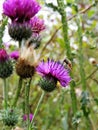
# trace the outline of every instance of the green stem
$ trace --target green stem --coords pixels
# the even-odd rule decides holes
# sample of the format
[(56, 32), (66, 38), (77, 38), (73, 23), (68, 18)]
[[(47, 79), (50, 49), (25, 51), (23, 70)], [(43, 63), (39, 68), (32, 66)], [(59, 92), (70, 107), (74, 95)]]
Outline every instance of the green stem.
[(4, 106), (6, 110), (7, 108), (8, 104), (7, 106), (8, 98), (8, 91), (6, 83), (6, 79), (4, 79), (4, 88), (3, 92), (4, 98)]
[(17, 103), (18, 99), (20, 95), (20, 93), (22, 86), (22, 82), (23, 80), (20, 76), (18, 86), (15, 97), (13, 101), (12, 106), (15, 107)]
[[(61, 14), (62, 26), (63, 30), (63, 34), (66, 50), (67, 52), (66, 53), (68, 58), (72, 61), (72, 57), (71, 52), (70, 42), (68, 36), (68, 27), (66, 14), (64, 4), (64, 0), (57, 0), (59, 12)], [(75, 83), (73, 80), (70, 85), (71, 87), (70, 93), (71, 93), (72, 104), (73, 114), (75, 115), (77, 111), (77, 101), (75, 91)], [(74, 125), (74, 129), (77, 130), (77, 125)], [(73, 77), (72, 72), (71, 74), (72, 79)]]
[(29, 110), (29, 100), (30, 88), (31, 80), (33, 79), (30, 79), (29, 82), (26, 82), (25, 89), (25, 113), (27, 114), (28, 118), (27, 119), (28, 123), (27, 128), (28, 126), (28, 130), (29, 130), (30, 119), (29, 118), (30, 111)]
[(76, 81), (72, 80), (70, 85), (71, 87), (71, 92), (70, 90), (72, 102), (72, 107), (74, 115), (76, 114), (77, 110), (77, 101), (76, 97), (75, 88), (76, 84), (75, 86), (75, 82)]
[(21, 45), (22, 41), (19, 41), (19, 48), (21, 48)]
[(92, 130), (92, 124), (90, 120), (90, 117), (88, 115), (86, 118), (85, 116), (86, 122), (86, 130)]
[(80, 26), (80, 19), (78, 18), (76, 22), (77, 22), (78, 29), (78, 33), (79, 47), (79, 52), (78, 56), (79, 60), (80, 72), (81, 79), (82, 87), (85, 92), (86, 89), (86, 78), (84, 69), (83, 64), (84, 63), (83, 50), (82, 45), (83, 47), (82, 38), (82, 28)]
[(65, 46), (67, 50), (66, 51), (68, 52), (66, 52), (69, 59), (72, 60), (71, 55), (71, 51), (70, 44), (68, 36), (68, 27), (66, 14), (64, 4), (64, 0), (57, 0), (59, 12), (61, 15), (62, 24), (63, 34), (65, 45)]
[(30, 124), (29, 130), (31, 130), (33, 122), (37, 113), (39, 109), (39, 107), (42, 101), (45, 94), (45, 92), (43, 91), (37, 105), (36, 108), (34, 112), (33, 118)]
[[(81, 28), (80, 23), (82, 23), (80, 20), (79, 15), (77, 19), (76, 20), (76, 21), (78, 28), (78, 34), (79, 48), (79, 52), (78, 57), (79, 61), (80, 71), (81, 81), (83, 93), (84, 91), (85, 93), (87, 88), (86, 87), (86, 76), (84, 68), (84, 64), (82, 63), (84, 63), (83, 50), (82, 34), (82, 26)], [(91, 130), (91, 126), (89, 118), (89, 112), (88, 115), (86, 111), (85, 113), (84, 110), (88, 110), (87, 109), (88, 102), (84, 104), (82, 102), (82, 106), (83, 112), (86, 119), (86, 125), (87, 129), (86, 127), (87, 130)], [(81, 100), (85, 100), (83, 101), (87, 100), (87, 97), (85, 97)]]

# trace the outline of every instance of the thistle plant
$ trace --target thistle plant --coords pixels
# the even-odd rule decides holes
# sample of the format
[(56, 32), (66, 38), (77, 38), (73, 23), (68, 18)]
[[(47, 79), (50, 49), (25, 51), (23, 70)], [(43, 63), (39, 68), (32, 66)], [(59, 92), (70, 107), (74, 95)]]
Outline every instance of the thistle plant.
[[(86, 36), (90, 35), (92, 33), (84, 31), (87, 29), (82, 14), (87, 13), (91, 8), (95, 6), (95, 2), (87, 6), (85, 2), (82, 5), (81, 2), (75, 1), (71, 1), (57, 0), (50, 3), (46, 1), (34, 0), (7, 0), (3, 2), (3, 16), (4, 20), (0, 21), (0, 80), (3, 81), (3, 86), (0, 81), (0, 83), (3, 87), (2, 102), (2, 106), (0, 106), (1, 111), (0, 112), (1, 122), (0, 127), (1, 129), (1, 124), (3, 125), (2, 129), (19, 130), (42, 130), (40, 129), (49, 130), (70, 130), (95, 130), (94, 121), (91, 119), (94, 118), (93, 113), (97, 111), (98, 103), (97, 95), (93, 93), (98, 90), (92, 90), (92, 84), (94, 88), (98, 82), (96, 77), (98, 77), (96, 73), (98, 69), (98, 64), (96, 58), (94, 58), (94, 64), (88, 63), (88, 57), (90, 57), (89, 45), (92, 45), (83, 42)], [(6, 25), (8, 29), (8, 33), (11, 38), (11, 41), (18, 42), (18, 47), (10, 46), (6, 48), (3, 43), (3, 34), (4, 36)], [(95, 40), (93, 42), (98, 41), (94, 33), (89, 39), (91, 38)], [(58, 18), (54, 17), (54, 13), (58, 14)], [(67, 7), (72, 11), (67, 12)], [(72, 28), (74, 23), (75, 31)], [(40, 4), (44, 5), (42, 8)], [(86, 48), (89, 52), (85, 51)], [(92, 69), (95, 67), (94, 72)], [(74, 20), (70, 22), (69, 20)], [(45, 24), (48, 22), (50, 24)], [(85, 118), (86, 124), (84, 121)], [(97, 43), (96, 46), (97, 49)]]
[(53, 60), (48, 59), (48, 61), (46, 62), (42, 61), (41, 64), (40, 62), (36, 69), (39, 74), (42, 75), (42, 79), (40, 79), (39, 85), (40, 85), (42, 89), (48, 92), (52, 92), (55, 88), (56, 90), (57, 85), (57, 81), (59, 81), (62, 86), (65, 87), (70, 83), (71, 79), (69, 75), (69, 74), (68, 70), (64, 68), (63, 63), (62, 65), (59, 61), (57, 62)]
[(9, 30), (8, 28), (9, 32), (9, 35), (15, 40), (16, 40), (20, 41), (20, 45), (22, 40), (23, 39), (27, 39), (32, 36), (32, 23), (30, 26), (30, 22), (32, 18), (33, 17), (34, 17), (37, 12), (38, 14), (38, 10), (39, 11), (41, 7), (40, 6), (35, 0), (31, 0), (29, 1), (25, 0), (24, 2), (19, 0), (17, 1), (12, 0), (8, 0), (4, 2), (3, 6), (3, 10), (4, 14), (10, 18), (11, 19), (11, 23), (9, 23), (9, 28), (8, 26)]
[(4, 91), (3, 89), (4, 97), (4, 106), (6, 110), (7, 108), (8, 96), (6, 82), (6, 78), (10, 76), (12, 74), (13, 70), (12, 62), (11, 61), (9, 56), (6, 51), (7, 50), (1, 49), (0, 50), (0, 78), (2, 78), (4, 82)]

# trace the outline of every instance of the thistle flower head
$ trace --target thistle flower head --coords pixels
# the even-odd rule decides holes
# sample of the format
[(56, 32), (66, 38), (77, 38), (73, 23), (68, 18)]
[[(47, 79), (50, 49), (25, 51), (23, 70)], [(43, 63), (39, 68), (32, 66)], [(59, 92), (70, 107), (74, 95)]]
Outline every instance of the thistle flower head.
[(3, 111), (2, 118), (4, 124), (8, 126), (15, 126), (17, 124), (18, 120), (18, 115), (17, 111), (9, 108), (8, 109)]
[(15, 40), (22, 41), (22, 39), (27, 39), (31, 37), (32, 33), (31, 24), (30, 26), (29, 22), (17, 23), (19, 22), (11, 22), (13, 23), (9, 24), (8, 29), (9, 35)]
[(0, 62), (4, 62), (4, 61), (8, 60), (9, 57), (6, 51), (7, 50), (1, 49), (0, 50)]
[(7, 53), (4, 49), (0, 49), (0, 78), (6, 78), (10, 76), (12, 74), (13, 70), (12, 62), (11, 61), (8, 54)]
[[(46, 61), (45, 63), (44, 60), (38, 65), (36, 69), (39, 74), (42, 75), (43, 79), (41, 81), (41, 87), (45, 89), (45, 87), (46, 87), (46, 91), (49, 91), (47, 90), (51, 91), (49, 87), (50, 85), (50, 87), (54, 85), (54, 89), (56, 86), (58, 80), (62, 86), (65, 87), (68, 85), (71, 80), (71, 78), (70, 78), (68, 70), (64, 68), (64, 67), (59, 61), (57, 62), (53, 60), (48, 59), (47, 63)], [(51, 82), (51, 86), (50, 84)], [(48, 89), (47, 87), (48, 85)], [(45, 85), (46, 83), (46, 86)]]
[[(23, 114), (23, 120), (26, 121), (28, 117), (26, 113), (24, 116)], [(32, 121), (33, 117), (33, 114), (30, 113), (29, 116), (30, 121)]]
[(30, 21), (31, 26), (32, 28), (32, 32), (35, 33), (39, 34), (39, 33), (45, 29), (44, 20), (40, 19), (39, 18), (35, 16), (36, 17), (33, 17)]
[(29, 78), (33, 76), (35, 71), (35, 67), (34, 62), (35, 64), (34, 59), (34, 50), (33, 46), (28, 46), (30, 47), (24, 46), (21, 51), (20, 55), (17, 61), (16, 68), (16, 72), (20, 77), (25, 78)]
[(14, 51), (12, 52), (11, 52), (9, 56), (13, 59), (16, 60), (19, 58), (19, 51)]
[(6, 16), (7, 16), (13, 21), (21, 22), (30, 20), (30, 18), (31, 18), (39, 11), (41, 7), (40, 6), (36, 1), (37, 0), (6, 0), (3, 5), (3, 11)]

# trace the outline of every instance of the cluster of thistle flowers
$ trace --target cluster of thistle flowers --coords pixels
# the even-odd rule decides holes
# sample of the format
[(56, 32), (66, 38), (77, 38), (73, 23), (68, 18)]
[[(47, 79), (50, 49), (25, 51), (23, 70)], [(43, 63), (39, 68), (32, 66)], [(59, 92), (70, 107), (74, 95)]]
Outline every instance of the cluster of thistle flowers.
[[(38, 2), (36, 2), (36, 0), (16, 0), (6, 0), (3, 4), (3, 11), (4, 15), (8, 16), (12, 22), (8, 23), (8, 31), (10, 36), (15, 40), (19, 41), (20, 53), (16, 51), (12, 52), (10, 55), (10, 57), (16, 59), (17, 61), (16, 67), (16, 71), (19, 76), (23, 78), (29, 78), (33, 76), (35, 70), (34, 65), (34, 49), (35, 49), (39, 46), (40, 42), (40, 32), (44, 30), (45, 28), (44, 21), (36, 16), (36, 15), (41, 8)], [(25, 41), (29, 39), (29, 41), (27, 42)]]
[(44, 21), (40, 19), (36, 16), (35, 15), (37, 14), (41, 7), (40, 6), (35, 0), (28, 0), (30, 1), (24, 0), (8, 0), (6, 1), (5, 1), (3, 5), (4, 13), (7, 16), (11, 19), (11, 23), (9, 23), (9, 27), (8, 30), (11, 37), (16, 40), (21, 41), (23, 39), (27, 39), (33, 35), (39, 34), (41, 31), (45, 29), (44, 22)]
[[(36, 43), (40, 32), (45, 29), (44, 21), (35, 16), (37, 14), (41, 7), (40, 6), (35, 0), (22, 0), (24, 1), (18, 0), (6, 0), (3, 5), (3, 10), (5, 15), (9, 17), (11, 19), (11, 23), (9, 25), (9, 33), (11, 37), (15, 40), (21, 41), (24, 39), (29, 39), (30, 37), (30, 41), (26, 42), (24, 46), (22, 46), (22, 47), (19, 58), (18, 59), (16, 67), (16, 71), (19, 76), (23, 78), (29, 78), (33, 76), (35, 68), (34, 63), (33, 65), (34, 59), (34, 51), (35, 47), (31, 45), (33, 44), (32, 43), (36, 44), (35, 41), (36, 38)], [(48, 59), (47, 63), (46, 61), (45, 63), (44, 60), (37, 65), (36, 70), (42, 75), (42, 79), (40, 82), (41, 86), (45, 87), (43, 88), (49, 88), (53, 86), (53, 90), (56, 86), (58, 80), (61, 84), (64, 87), (68, 85), (71, 79), (69, 75), (69, 74), (68, 70), (64, 68), (63, 64), (60, 63), (53, 60)], [(17, 60), (17, 51), (15, 54), (14, 52), (11, 56), (16, 58)], [(52, 90), (48, 90), (46, 89), (46, 91), (50, 91)]]
[[(33, 78), (32, 77), (36, 71), (42, 76), (39, 82), (40, 87), (45, 91), (47, 92), (51, 92), (55, 89), (57, 88), (57, 82), (59, 81), (61, 85), (61, 86), (65, 87), (69, 84), (71, 80), (68, 69), (67, 70), (61, 62), (49, 59), (45, 62), (44, 60), (38, 63), (39, 62), (35, 60), (35, 50), (37, 47), (40, 40), (40, 32), (44, 30), (45, 28), (44, 21), (35, 16), (41, 8), (38, 2), (35, 1), (37, 0), (6, 0), (3, 5), (3, 7), (4, 15), (8, 16), (11, 20), (11, 23), (8, 24), (8, 28), (9, 34), (13, 39), (19, 41), (20, 52), (15, 51), (9, 55), (7, 54), (6, 50), (1, 48), (0, 51), (0, 78), (6, 78), (10, 76), (12, 74), (13, 70), (13, 66), (11, 61), (11, 57), (12, 58), (18, 61), (16, 61), (16, 67), (15, 65), (17, 75), (21, 77), (22, 79), (31, 78)], [(24, 116), (24, 121), (27, 117), (28, 116)]]

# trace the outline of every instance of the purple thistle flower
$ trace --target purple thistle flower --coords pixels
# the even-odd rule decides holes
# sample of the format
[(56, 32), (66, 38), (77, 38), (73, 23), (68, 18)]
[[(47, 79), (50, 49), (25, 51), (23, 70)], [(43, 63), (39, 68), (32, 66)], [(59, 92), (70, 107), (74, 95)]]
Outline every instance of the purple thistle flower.
[(4, 61), (8, 60), (9, 57), (6, 51), (7, 50), (1, 49), (0, 50), (0, 62), (6, 62)]
[(27, 114), (23, 115), (23, 121), (26, 121), (27, 119), (27, 115), (25, 115)]
[[(26, 113), (24, 116), (23, 114), (23, 120), (26, 121), (28, 117)], [(29, 116), (30, 121), (32, 121), (33, 117), (33, 114), (30, 113)]]
[(29, 116), (31, 122), (33, 118), (33, 114), (30, 113)]
[(12, 62), (11, 61), (8, 54), (7, 54), (6, 50), (2, 49), (0, 49), (0, 78), (6, 78), (10, 76), (12, 74), (13, 70)]
[(16, 60), (19, 58), (19, 51), (14, 51), (12, 52), (11, 52), (9, 56), (13, 59)]
[(3, 5), (3, 11), (6, 16), (11, 17), (9, 18), (13, 21), (22, 22), (24, 21), (28, 21), (39, 11), (41, 7), (40, 6), (36, 1), (37, 0), (6, 0)]
[(45, 63), (44, 60), (38, 65), (36, 69), (39, 74), (43, 76), (43, 78), (46, 77), (51, 80), (52, 78), (52, 82), (54, 79), (55, 83), (58, 81), (59, 81), (62, 86), (65, 87), (68, 85), (71, 80), (71, 78), (70, 78), (68, 70), (64, 68), (63, 63), (62, 65), (59, 61), (57, 62), (53, 60), (48, 59), (47, 63), (46, 61)]
[(35, 16), (36, 17), (34, 17), (30, 20), (30, 24), (32, 28), (32, 32), (35, 33), (39, 34), (41, 31), (45, 29), (44, 20), (40, 19), (39, 18)]

